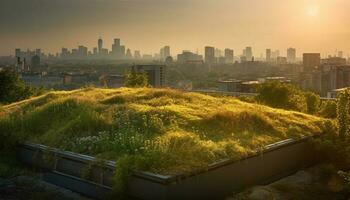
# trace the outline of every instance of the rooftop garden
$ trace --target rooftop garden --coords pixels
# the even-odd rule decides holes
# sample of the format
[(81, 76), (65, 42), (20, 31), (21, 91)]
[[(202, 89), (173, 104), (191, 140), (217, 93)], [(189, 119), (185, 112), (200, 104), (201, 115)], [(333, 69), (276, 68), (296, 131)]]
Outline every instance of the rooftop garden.
[(262, 105), (247, 103), (231, 97), (217, 97), (168, 89), (135, 88), (107, 89), (87, 88), (68, 92), (59, 91), (50, 92), (43, 95), (0, 107), (0, 149), (8, 149), (21, 142), (28, 141), (79, 153), (95, 156), (104, 159), (114, 160), (117, 164), (116, 176), (123, 177), (129, 170), (143, 170), (166, 175), (173, 175), (184, 174), (202, 169), (212, 163), (226, 158), (239, 159), (260, 150), (266, 145), (287, 139), (322, 134), (333, 129), (333, 121), (326, 119), (298, 112), (272, 108)]

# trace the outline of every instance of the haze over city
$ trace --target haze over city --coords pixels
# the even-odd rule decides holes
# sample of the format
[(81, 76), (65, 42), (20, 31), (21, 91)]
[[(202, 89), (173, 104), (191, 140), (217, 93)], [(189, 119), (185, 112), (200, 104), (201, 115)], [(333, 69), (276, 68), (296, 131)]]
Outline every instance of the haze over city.
[(336, 54), (336, 50), (343, 50), (346, 57), (350, 51), (349, 29), (350, 23), (347, 16), (350, 0), (296, 0), (290, 1), (270, 0), (151, 0), (41, 0), (2, 0), (0, 4), (0, 55), (14, 55), (14, 48), (31, 49), (40, 48), (47, 52), (57, 53), (64, 47), (73, 48), (79, 45), (85, 45), (91, 49), (96, 46), (96, 41), (99, 36), (104, 37), (104, 45), (110, 48), (113, 38), (122, 38), (129, 48), (151, 54), (159, 51), (160, 47), (167, 45), (171, 46), (173, 55), (179, 53), (183, 50), (199, 51), (199, 53), (204, 53), (204, 46), (209, 45), (219, 48), (234, 48), (238, 55), (245, 46), (253, 46), (255, 56), (259, 56), (264, 53), (266, 48), (279, 49), (284, 56), (288, 47), (293, 47), (297, 49), (297, 56), (300, 57), (302, 52), (320, 52), (323, 56)]

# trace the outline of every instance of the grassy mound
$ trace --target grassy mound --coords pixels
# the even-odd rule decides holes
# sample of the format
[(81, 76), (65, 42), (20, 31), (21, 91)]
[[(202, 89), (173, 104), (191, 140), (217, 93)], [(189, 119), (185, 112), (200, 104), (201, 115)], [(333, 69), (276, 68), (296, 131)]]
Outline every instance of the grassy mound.
[(115, 160), (120, 167), (127, 166), (128, 169), (145, 170), (163, 174), (174, 175), (200, 169), (213, 162), (226, 158), (239, 159), (269, 144), (290, 138), (294, 138), (323, 133), (332, 129), (332, 123), (328, 120), (296, 112), (274, 109), (264, 106), (246, 103), (230, 97), (215, 97), (194, 93), (186, 93), (175, 90), (165, 89), (134, 89), (124, 88), (112, 90), (104, 89), (87, 88), (68, 92), (53, 92), (31, 99), (1, 107), (0, 112), (0, 147), (5, 148), (21, 141), (30, 141), (54, 147), (107, 159)]

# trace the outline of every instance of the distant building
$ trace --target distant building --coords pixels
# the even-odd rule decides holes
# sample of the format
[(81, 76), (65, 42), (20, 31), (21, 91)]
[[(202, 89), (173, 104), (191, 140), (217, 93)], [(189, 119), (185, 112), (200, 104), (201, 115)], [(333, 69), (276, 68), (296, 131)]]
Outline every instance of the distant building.
[(104, 75), (106, 76), (102, 76), (101, 75), (100, 80), (103, 86), (107, 86), (109, 88), (119, 88), (124, 86), (125, 77), (122, 75)]
[(165, 47), (161, 48), (160, 53), (160, 58), (163, 62), (167, 57), (171, 56), (170, 50), (170, 46), (163, 46)]
[(277, 56), (277, 64), (287, 64), (287, 57), (283, 57), (279, 56), (278, 58)]
[(178, 62), (181, 63), (197, 62), (201, 62), (199, 63), (203, 64), (203, 57), (200, 55), (193, 53), (189, 51), (183, 51), (183, 53), (182, 54), (178, 54), (177, 59)]
[(135, 50), (134, 54), (134, 58), (137, 59), (141, 59), (141, 52), (137, 50)]
[(148, 79), (150, 85), (156, 88), (162, 87), (166, 87), (167, 83), (165, 82), (167, 81), (166, 76), (166, 66), (164, 65), (136, 65), (131, 69), (139, 73), (144, 73), (147, 75)]
[(310, 72), (319, 67), (321, 63), (321, 58), (320, 53), (304, 53), (303, 56), (303, 64), (304, 72)]
[(40, 67), (40, 56), (38, 55), (36, 55), (32, 57), (31, 62), (31, 67), (34, 68)]
[(339, 57), (329, 57), (325, 59), (323, 59), (321, 60), (321, 64), (324, 65), (330, 65), (335, 66), (340, 65), (344, 65), (348, 64), (345, 62), (347, 62), (345, 58)]
[(232, 79), (234, 80), (218, 81), (219, 89), (219, 91), (225, 92), (242, 93), (256, 93), (257, 91), (257, 87), (260, 83), (257, 81), (244, 81), (238, 80)]
[(234, 50), (226, 48), (225, 51), (225, 63), (228, 64), (232, 64), (234, 61)]
[(99, 38), (98, 41), (98, 51), (100, 55), (102, 52), (103, 45), (103, 41), (102, 38)]
[(207, 46), (206, 48), (205, 46), (205, 63), (210, 64), (214, 64), (216, 60), (215, 57), (215, 49), (216, 48), (212, 47)]
[(127, 59), (132, 59), (133, 57), (130, 49), (127, 49), (126, 56)]
[(253, 60), (253, 56), (252, 47), (246, 47), (245, 52), (245, 54), (247, 61), (252, 61)]
[(294, 63), (296, 60), (296, 49), (294, 48), (288, 48), (287, 51), (287, 62), (290, 63)]
[(63, 75), (63, 84), (85, 84), (87, 83), (89, 79), (88, 80), (88, 75), (86, 74), (76, 74), (70, 73), (66, 73), (64, 74)]
[(271, 62), (271, 60), (272, 54), (271, 49), (266, 49), (266, 62)]

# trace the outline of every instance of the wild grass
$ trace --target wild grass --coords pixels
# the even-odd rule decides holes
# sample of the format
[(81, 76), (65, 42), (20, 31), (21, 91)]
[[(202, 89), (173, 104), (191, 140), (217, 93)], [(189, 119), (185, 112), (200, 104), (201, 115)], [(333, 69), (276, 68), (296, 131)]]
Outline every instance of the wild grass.
[(210, 164), (219, 160), (227, 158), (239, 159), (260, 149), (266, 145), (286, 139), (321, 134), (332, 129), (328, 126), (334, 126), (332, 121), (314, 116), (291, 111), (279, 110), (256, 104), (246, 103), (230, 97), (216, 97), (193, 93), (187, 93), (175, 90), (142, 88), (138, 89), (123, 88), (119, 89), (106, 89), (87, 88), (68, 92), (51, 92), (44, 95), (1, 107), (0, 112), (0, 148), (13, 147), (17, 142), (30, 141), (75, 152), (87, 154), (107, 159), (115, 160), (121, 166), (126, 163), (128, 170), (145, 170), (157, 173), (172, 175), (185, 173), (204, 168)]

